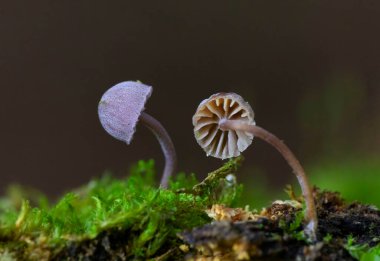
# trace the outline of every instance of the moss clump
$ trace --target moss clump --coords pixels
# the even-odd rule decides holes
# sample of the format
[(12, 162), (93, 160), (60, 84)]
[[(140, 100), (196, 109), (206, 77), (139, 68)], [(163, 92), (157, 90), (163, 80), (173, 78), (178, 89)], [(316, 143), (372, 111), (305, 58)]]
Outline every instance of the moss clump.
[(182, 174), (172, 181), (168, 190), (158, 189), (154, 181), (155, 172), (153, 161), (140, 161), (131, 170), (130, 176), (124, 180), (113, 179), (109, 174), (100, 179), (91, 181), (88, 185), (65, 195), (55, 204), (50, 207), (43, 196), (33, 202), (23, 198), (21, 205), (10, 197), (2, 199), (0, 206), (0, 260), (48, 260), (65, 256), (65, 252), (72, 250), (74, 245), (78, 249), (92, 240), (103, 238), (111, 233), (122, 233), (125, 243), (121, 254), (125, 259), (132, 258), (150, 258), (167, 255), (180, 245), (176, 233), (206, 224), (210, 221), (204, 210), (211, 205), (217, 203), (231, 204), (235, 199), (240, 187), (221, 178), (236, 171), (238, 161), (232, 160), (223, 167), (215, 172), (213, 180), (201, 187), (197, 186), (198, 182), (193, 175), (186, 176)]

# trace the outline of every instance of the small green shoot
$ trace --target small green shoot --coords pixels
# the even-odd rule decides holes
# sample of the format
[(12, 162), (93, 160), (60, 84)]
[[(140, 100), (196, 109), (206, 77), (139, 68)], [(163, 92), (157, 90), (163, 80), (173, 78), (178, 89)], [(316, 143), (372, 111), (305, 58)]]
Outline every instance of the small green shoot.
[(329, 232), (328, 234), (324, 236), (323, 241), (325, 244), (329, 244), (331, 241), (333, 237), (332, 236)]
[(358, 244), (355, 244), (355, 238), (351, 235), (347, 238), (347, 242), (345, 245), (345, 249), (349, 252), (351, 256), (361, 261), (380, 261), (380, 244), (376, 246), (371, 248), (366, 244), (362, 245)]
[(297, 211), (295, 214), (294, 219), (291, 223), (287, 224), (285, 220), (281, 219), (279, 222), (279, 227), (284, 230), (287, 234), (291, 235), (291, 237), (296, 239), (300, 241), (304, 241), (307, 239), (305, 235), (304, 231), (302, 228), (302, 223), (304, 219), (305, 211), (305, 205), (302, 210)]

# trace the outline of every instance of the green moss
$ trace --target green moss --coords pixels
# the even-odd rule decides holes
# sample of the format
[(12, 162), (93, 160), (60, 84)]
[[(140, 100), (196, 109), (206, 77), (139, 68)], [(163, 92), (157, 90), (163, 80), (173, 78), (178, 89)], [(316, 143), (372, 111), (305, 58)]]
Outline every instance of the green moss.
[(346, 242), (345, 248), (347, 249), (351, 256), (361, 261), (376, 261), (380, 260), (380, 244), (374, 247), (370, 247), (366, 244), (356, 244), (353, 236), (349, 236), (347, 239), (347, 244)]
[(163, 252), (162, 248), (169, 249), (171, 244), (175, 244), (178, 232), (208, 223), (210, 221), (204, 210), (212, 204), (217, 203), (233, 204), (242, 187), (234, 183), (229, 183), (224, 179), (226, 175), (235, 173), (240, 160), (232, 160), (215, 172), (200, 184), (193, 175), (180, 174), (171, 182), (168, 190), (158, 189), (154, 180), (155, 174), (154, 161), (150, 161), (140, 161), (132, 167), (130, 175), (127, 179), (119, 180), (107, 175), (99, 179), (91, 181), (88, 185), (66, 194), (55, 204), (50, 207), (43, 195), (37, 200), (22, 199), (25, 194), (19, 187), (17, 194), (13, 189), (13, 194), (0, 200), (0, 254), (1, 260), (16, 257), (33, 260), (42, 260), (41, 256), (48, 258), (52, 257), (68, 244), (96, 238), (102, 232), (116, 229), (133, 231), (130, 240), (133, 246), (130, 251), (130, 255), (136, 257), (153, 257)]
[(325, 244), (329, 244), (333, 238), (333, 236), (332, 235), (328, 233), (329, 234), (327, 234), (323, 237), (323, 241)]
[(295, 213), (294, 218), (291, 222), (287, 224), (285, 220), (281, 219), (279, 223), (279, 227), (286, 233), (290, 235), (293, 238), (298, 240), (299, 241), (307, 241), (307, 238), (302, 227), (302, 223), (304, 219), (306, 209), (305, 204), (303, 204), (303, 208)]

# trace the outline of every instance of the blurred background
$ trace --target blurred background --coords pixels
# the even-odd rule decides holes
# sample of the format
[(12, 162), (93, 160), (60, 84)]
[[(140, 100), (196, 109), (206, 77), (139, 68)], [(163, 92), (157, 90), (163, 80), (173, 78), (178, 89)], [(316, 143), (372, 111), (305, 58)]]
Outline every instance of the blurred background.
[[(54, 197), (70, 189), (81, 185), (109, 170), (119, 177), (124, 177), (129, 167), (137, 160), (155, 158), (159, 173), (163, 166), (163, 158), (158, 143), (150, 132), (142, 126), (138, 127), (133, 143), (129, 146), (112, 138), (102, 128), (97, 117), (97, 104), (102, 94), (113, 85), (124, 80), (139, 80), (154, 87), (154, 92), (145, 110), (161, 121), (171, 135), (177, 149), (180, 171), (193, 172), (200, 178), (221, 165), (221, 160), (208, 158), (194, 140), (191, 118), (200, 101), (219, 91), (233, 91), (243, 96), (254, 108), (257, 124), (268, 129), (286, 142), (302, 162), (313, 183), (324, 188), (340, 190), (346, 198), (380, 205), (380, 194), (377, 189), (380, 180), (380, 2), (347, 0), (327, 1), (259, 1), (253, 0), (219, 1), (102, 1), (3, 1), (0, 5), (0, 79), (1, 83), (0, 124), (1, 193), (12, 182), (34, 187)], [(285, 197), (282, 191), (287, 183), (296, 184), (290, 169), (278, 153), (266, 143), (256, 139), (253, 144), (244, 154), (246, 159), (238, 179), (246, 184), (245, 203), (258, 206), (278, 197)]]

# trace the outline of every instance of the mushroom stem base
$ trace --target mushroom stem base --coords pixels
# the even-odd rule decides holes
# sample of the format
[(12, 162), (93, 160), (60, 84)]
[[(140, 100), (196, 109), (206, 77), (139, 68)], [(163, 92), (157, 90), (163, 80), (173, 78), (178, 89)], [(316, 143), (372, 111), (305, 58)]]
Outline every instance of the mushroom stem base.
[(236, 130), (243, 131), (251, 133), (255, 136), (260, 138), (267, 142), (277, 149), (285, 159), (293, 170), (293, 171), (296, 176), (301, 187), (306, 206), (306, 214), (305, 218), (306, 224), (304, 229), (305, 233), (311, 241), (316, 242), (316, 232), (318, 224), (317, 214), (315, 204), (312, 193), (312, 190), (304, 170), (300, 163), (288, 146), (284, 144), (281, 140), (271, 133), (264, 129), (258, 126), (250, 125), (238, 120), (220, 120), (219, 126), (221, 130)]

